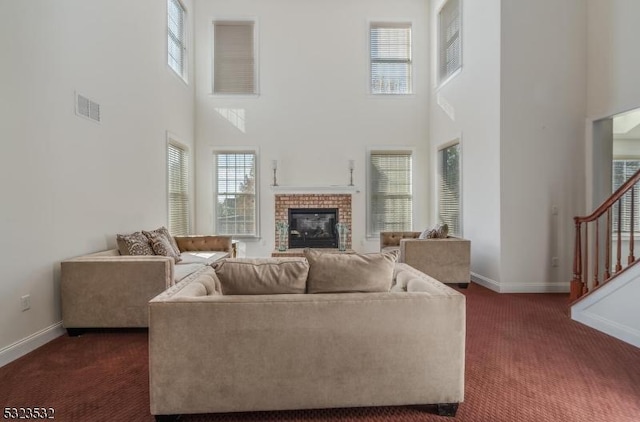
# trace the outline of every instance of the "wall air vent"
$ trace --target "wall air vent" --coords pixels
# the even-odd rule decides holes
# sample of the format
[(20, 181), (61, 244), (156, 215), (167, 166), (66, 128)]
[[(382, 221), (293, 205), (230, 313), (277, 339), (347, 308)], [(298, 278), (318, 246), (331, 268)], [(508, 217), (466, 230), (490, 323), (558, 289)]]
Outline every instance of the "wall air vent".
[(100, 122), (101, 118), (100, 113), (100, 105), (97, 103), (82, 95), (76, 93), (76, 114), (79, 116), (84, 117), (96, 122)]

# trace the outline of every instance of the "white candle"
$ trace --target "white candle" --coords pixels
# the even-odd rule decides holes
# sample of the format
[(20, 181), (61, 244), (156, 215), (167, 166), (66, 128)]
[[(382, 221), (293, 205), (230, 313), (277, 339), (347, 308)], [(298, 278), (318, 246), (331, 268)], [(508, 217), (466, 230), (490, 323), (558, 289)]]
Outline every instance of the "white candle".
[(354, 160), (350, 160), (348, 161), (349, 165), (349, 170), (353, 170), (354, 168)]
[(278, 161), (276, 160), (272, 160), (272, 169), (275, 170), (277, 169)]

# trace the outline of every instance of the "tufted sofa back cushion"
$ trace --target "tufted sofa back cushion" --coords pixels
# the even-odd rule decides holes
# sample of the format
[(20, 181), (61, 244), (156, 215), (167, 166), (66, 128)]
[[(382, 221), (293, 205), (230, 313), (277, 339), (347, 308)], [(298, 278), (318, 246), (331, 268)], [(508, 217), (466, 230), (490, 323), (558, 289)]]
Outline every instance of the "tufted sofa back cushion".
[(215, 236), (176, 236), (175, 240), (179, 249), (181, 252), (190, 251), (222, 251), (232, 253), (232, 236), (221, 236), (217, 235)]
[(380, 232), (380, 246), (381, 250), (386, 247), (399, 247), (401, 239), (412, 239), (420, 237), (420, 232), (396, 232), (392, 231), (390, 232)]

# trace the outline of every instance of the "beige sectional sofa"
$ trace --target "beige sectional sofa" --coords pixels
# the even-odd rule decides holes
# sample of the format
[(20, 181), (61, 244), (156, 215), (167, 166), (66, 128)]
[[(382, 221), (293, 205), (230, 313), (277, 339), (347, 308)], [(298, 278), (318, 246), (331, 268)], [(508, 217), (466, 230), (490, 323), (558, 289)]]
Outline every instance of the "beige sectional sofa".
[(148, 302), (152, 298), (191, 274), (199, 272), (212, 263), (231, 254), (231, 236), (186, 236), (174, 238), (181, 252), (182, 261), (176, 265), (171, 257), (154, 255), (144, 256), (122, 256), (117, 248), (66, 260), (61, 263), (61, 298), (63, 325), (70, 335), (77, 335), (87, 328), (124, 327), (148, 327)]
[[(301, 258), (249, 260), (226, 260), (189, 277), (151, 300), (149, 337), (150, 407), (157, 420), (168, 420), (178, 414), (398, 405), (436, 404), (439, 414), (453, 416), (464, 395), (465, 325), (465, 296), (406, 264), (388, 264), (355, 255), (346, 266), (337, 261), (347, 255), (325, 254), (336, 257), (305, 260)], [(355, 274), (364, 269), (366, 278), (379, 278), (370, 285)], [(326, 271), (325, 265), (340, 269), (344, 276)], [(380, 284), (380, 274), (390, 278), (387, 285)], [(308, 291), (325, 291), (313, 295)]]
[(455, 284), (464, 289), (470, 282), (470, 240), (454, 237), (426, 239), (419, 239), (421, 232), (380, 232), (380, 247), (381, 251), (399, 250), (399, 261), (406, 263), (440, 281), (449, 284)]

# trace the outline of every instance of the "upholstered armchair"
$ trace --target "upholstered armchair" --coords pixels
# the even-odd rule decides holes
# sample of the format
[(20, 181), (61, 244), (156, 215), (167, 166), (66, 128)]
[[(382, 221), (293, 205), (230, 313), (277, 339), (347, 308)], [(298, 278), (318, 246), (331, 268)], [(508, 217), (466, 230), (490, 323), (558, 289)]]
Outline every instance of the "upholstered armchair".
[(450, 237), (439, 239), (419, 239), (420, 232), (380, 232), (380, 250), (384, 251), (396, 249), (400, 251), (399, 262), (403, 262), (444, 283), (456, 283), (463, 288), (467, 287), (470, 281), (470, 241), (462, 238)]

